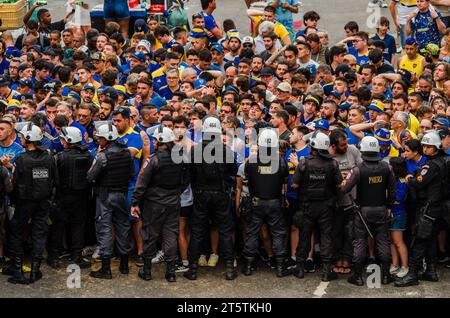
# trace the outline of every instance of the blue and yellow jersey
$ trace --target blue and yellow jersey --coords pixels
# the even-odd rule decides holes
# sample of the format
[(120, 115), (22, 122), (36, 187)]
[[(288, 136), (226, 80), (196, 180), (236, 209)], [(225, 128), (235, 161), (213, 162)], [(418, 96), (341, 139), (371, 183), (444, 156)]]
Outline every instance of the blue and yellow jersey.
[(140, 134), (135, 131), (130, 127), (125, 133), (121, 135), (119, 134), (118, 138), (117, 140), (122, 142), (123, 143), (131, 150), (135, 150), (138, 152), (134, 155), (133, 159), (135, 168), (135, 175), (131, 183), (135, 185), (140, 168), (140, 161), (142, 154), (142, 146), (143, 148), (142, 140)]
[[(294, 199), (298, 198), (297, 197), (297, 190), (291, 187), (293, 178), (296, 168), (296, 166), (291, 162), (290, 157), (290, 156), (294, 150), (292, 149), (291, 149), (287, 151), (285, 155), (285, 159), (288, 165), (289, 173), (287, 186), (288, 184), (287, 193), (287, 197)], [(305, 145), (302, 149), (296, 152), (298, 161), (302, 157), (306, 157), (310, 155), (310, 149), (308, 145)]]

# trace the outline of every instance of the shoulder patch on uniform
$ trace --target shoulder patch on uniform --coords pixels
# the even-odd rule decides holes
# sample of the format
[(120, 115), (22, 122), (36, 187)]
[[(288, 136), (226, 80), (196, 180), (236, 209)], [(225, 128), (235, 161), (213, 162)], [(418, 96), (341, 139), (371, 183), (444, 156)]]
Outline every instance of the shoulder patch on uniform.
[(417, 177), (417, 181), (420, 183), (424, 182), (423, 181), (423, 177), (424, 176), (420, 175)]

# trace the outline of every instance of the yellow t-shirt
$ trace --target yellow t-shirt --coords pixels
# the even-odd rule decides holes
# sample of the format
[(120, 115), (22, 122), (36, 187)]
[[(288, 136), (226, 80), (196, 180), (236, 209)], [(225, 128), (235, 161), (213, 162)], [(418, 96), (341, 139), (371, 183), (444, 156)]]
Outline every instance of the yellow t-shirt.
[(414, 133), (416, 135), (418, 134), (419, 130), (419, 128), (420, 124), (418, 120), (414, 115), (410, 113), (409, 116), (409, 124), (408, 129)]
[[(289, 37), (289, 33), (285, 27), (281, 24), (279, 22), (275, 22), (274, 32), (280, 40), (282, 43), (284, 38)], [(254, 17), (255, 30), (256, 34), (258, 32), (258, 28), (260, 24), (263, 20), (262, 17), (256, 16), (258, 17)]]
[(402, 5), (409, 6), (417, 6), (417, 0), (400, 0), (400, 2)]
[(422, 64), (422, 60), (425, 58), (419, 54), (414, 60), (410, 60), (407, 55), (406, 55), (402, 57), (402, 58), (399, 65), (399, 68), (403, 68), (411, 72), (414, 76), (419, 77), (423, 70)]

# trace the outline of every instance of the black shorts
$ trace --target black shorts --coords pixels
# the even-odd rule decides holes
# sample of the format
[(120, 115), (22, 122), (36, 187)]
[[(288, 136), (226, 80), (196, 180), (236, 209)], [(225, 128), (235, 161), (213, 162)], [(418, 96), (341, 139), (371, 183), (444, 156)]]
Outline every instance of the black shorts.
[(285, 209), (285, 217), (287, 226), (290, 227), (293, 223), (293, 217), (296, 212), (298, 209), (298, 200), (296, 199), (288, 198), (289, 206), (289, 207)]
[(191, 206), (181, 207), (180, 212), (180, 218), (190, 218), (190, 217), (192, 214), (193, 209), (193, 205), (189, 205)]
[(6, 216), (4, 212), (2, 210), (4, 209), (1, 209), (0, 212), (0, 246), (4, 245), (5, 243), (6, 238), (5, 231), (6, 230), (5, 226), (5, 220)]

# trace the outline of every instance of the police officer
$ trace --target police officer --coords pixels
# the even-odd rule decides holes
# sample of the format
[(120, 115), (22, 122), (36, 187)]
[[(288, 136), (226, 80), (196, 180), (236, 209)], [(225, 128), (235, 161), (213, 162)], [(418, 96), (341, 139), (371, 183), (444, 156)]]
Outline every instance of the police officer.
[(157, 249), (157, 239), (162, 235), (163, 243), (163, 247), (167, 268), (165, 277), (168, 282), (176, 282), (175, 268), (176, 269), (179, 224), (180, 202), (180, 196), (188, 184), (187, 167), (184, 163), (180, 162), (175, 163), (171, 155), (174, 144), (174, 134), (171, 129), (160, 125), (153, 135), (157, 143), (157, 152), (147, 159), (144, 164), (139, 175), (132, 197), (131, 210), (132, 214), (137, 217), (141, 212), (139, 205), (144, 201), (142, 213), (143, 224), (142, 233), (144, 244), (144, 267), (139, 270), (138, 276), (144, 280), (151, 280), (151, 272), (152, 258), (156, 257)]
[(243, 252), (246, 260), (243, 270), (244, 275), (248, 276), (252, 274), (253, 265), (258, 249), (259, 234), (262, 224), (266, 223), (271, 231), (273, 242), (273, 246), (276, 262), (276, 273), (277, 277), (283, 277), (290, 274), (284, 263), (286, 251), (285, 249), (286, 227), (284, 215), (282, 209), (282, 194), (283, 186), (287, 183), (288, 169), (286, 161), (278, 155), (278, 135), (276, 131), (268, 128), (261, 131), (258, 141), (259, 150), (256, 156), (251, 156), (245, 164), (245, 175), (248, 180), (248, 184), (252, 205), (252, 210), (247, 227), (247, 234)]
[(321, 255), (324, 264), (322, 277), (322, 281), (329, 281), (337, 278), (337, 274), (332, 271), (333, 256), (332, 255), (332, 218), (336, 203), (337, 188), (341, 185), (342, 179), (338, 164), (329, 153), (330, 141), (328, 136), (321, 132), (315, 132), (305, 138), (309, 139), (311, 150), (311, 155), (305, 158), (301, 158), (295, 172), (293, 180), (292, 188), (298, 188), (299, 209), (294, 216), (294, 221), (300, 229), (300, 238), (297, 250), (297, 265), (293, 274), (298, 278), (304, 278), (304, 266), (311, 243), (311, 235), (317, 223), (320, 229)]
[[(42, 146), (40, 142), (43, 136), (40, 128), (30, 123), (20, 130), (25, 140), (26, 152), (20, 155), (15, 162), (16, 166), (13, 175), (13, 194), (12, 198), (16, 205), (15, 212), (10, 225), (11, 231), (10, 248), (10, 252), (13, 258), (13, 277), (8, 278), (8, 282), (16, 284), (24, 284), (33, 283), (42, 278), (42, 273), (40, 270), (42, 256), (45, 246), (48, 229), (48, 225), (47, 220), (49, 215), (50, 201), (54, 187), (54, 181), (57, 180), (57, 170), (54, 157)], [(31, 218), (31, 236), (33, 241), (32, 248), (31, 271), (29, 279), (25, 278), (22, 270), (24, 253), (23, 248), (23, 235), (24, 227)]]
[(130, 228), (129, 212), (127, 206), (127, 193), (129, 184), (134, 175), (134, 165), (130, 152), (125, 145), (116, 142), (118, 135), (117, 130), (110, 121), (107, 124), (101, 125), (95, 135), (99, 146), (97, 155), (92, 166), (87, 174), (88, 182), (95, 183), (96, 203), (96, 233), (102, 261), (102, 267), (97, 271), (91, 271), (90, 276), (95, 278), (108, 279), (112, 278), (110, 263), (113, 252), (112, 235), (113, 226), (114, 224), (116, 246), (120, 255), (120, 264), (119, 269), (122, 274), (129, 274), (128, 259), (130, 249), (130, 245), (128, 237)]
[(391, 212), (390, 208), (395, 201), (396, 185), (395, 177), (388, 163), (384, 162), (379, 154), (380, 150), (378, 141), (375, 137), (367, 136), (361, 140), (360, 146), (363, 162), (357, 165), (351, 172), (344, 183), (343, 192), (347, 193), (357, 184), (356, 202), (360, 210), (354, 215), (354, 229), (353, 254), (354, 269), (352, 274), (348, 279), (349, 283), (359, 286), (363, 286), (362, 271), (367, 253), (368, 235), (373, 233), (376, 244), (376, 249), (382, 262), (382, 284), (388, 284), (394, 281), (389, 272), (390, 264), (390, 245), (388, 220), (391, 216)]
[(231, 177), (236, 176), (237, 168), (232, 151), (222, 143), (221, 136), (221, 125), (219, 119), (211, 116), (205, 118), (202, 129), (203, 134), (202, 138), (202, 142), (194, 146), (191, 151), (191, 162), (190, 166), (191, 180), (191, 184), (194, 196), (194, 203), (191, 226), (191, 238), (189, 246), (189, 270), (183, 275), (190, 280), (197, 280), (198, 261), (201, 246), (207, 237), (208, 225), (208, 217), (213, 218), (213, 223), (219, 225), (219, 243), (223, 253), (226, 264), (226, 280), (232, 280), (238, 277), (233, 265), (234, 261), (234, 252), (232, 236), (232, 230), (233, 224), (230, 206), (231, 201), (230, 192), (232, 181)]
[(438, 133), (433, 131), (426, 133), (421, 141), (423, 153), (428, 159), (417, 169), (414, 177), (411, 176), (407, 177), (409, 187), (416, 191), (417, 205), (417, 212), (413, 235), (409, 271), (407, 275), (395, 282), (395, 287), (401, 287), (418, 285), (418, 269), (424, 257), (427, 264), (426, 270), (421, 279), (427, 281), (438, 282), (438, 276), (436, 270), (437, 256), (436, 243), (438, 230), (437, 229), (436, 219), (443, 216), (443, 204), (446, 198), (447, 194), (446, 168), (445, 155), (442, 150), (442, 142)]
[(90, 188), (86, 175), (92, 164), (93, 158), (86, 146), (82, 144), (83, 137), (80, 129), (73, 127), (62, 127), (60, 138), (65, 150), (57, 154), (56, 159), (59, 178), (59, 182), (57, 192), (58, 207), (54, 216), (51, 234), (48, 263), (53, 268), (59, 268), (59, 262), (58, 253), (63, 241), (64, 230), (67, 223), (70, 225), (71, 241), (72, 247), (71, 262), (80, 266), (80, 268), (89, 268), (91, 263), (83, 259), (81, 253), (84, 246), (84, 239), (87, 205), (88, 199), (90, 195)]

